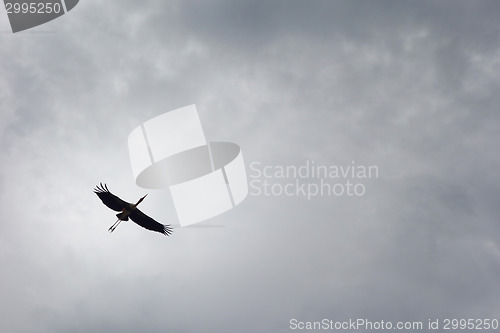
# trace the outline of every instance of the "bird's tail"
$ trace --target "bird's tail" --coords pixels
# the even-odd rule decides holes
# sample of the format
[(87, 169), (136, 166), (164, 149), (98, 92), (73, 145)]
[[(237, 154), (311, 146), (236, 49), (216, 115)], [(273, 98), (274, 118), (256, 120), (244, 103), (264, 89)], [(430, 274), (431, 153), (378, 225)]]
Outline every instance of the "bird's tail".
[(117, 214), (116, 215), (119, 220), (126, 221), (128, 221), (129, 217), (128, 219), (127, 213), (126, 215), (125, 212), (121, 212)]

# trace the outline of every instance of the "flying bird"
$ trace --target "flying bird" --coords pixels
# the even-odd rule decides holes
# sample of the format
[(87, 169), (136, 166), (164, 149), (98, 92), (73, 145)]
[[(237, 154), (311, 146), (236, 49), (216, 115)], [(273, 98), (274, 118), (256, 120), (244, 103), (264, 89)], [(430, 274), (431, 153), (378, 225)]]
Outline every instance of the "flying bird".
[(112, 233), (120, 223), (122, 221), (128, 221), (129, 218), (137, 224), (146, 229), (162, 233), (168, 237), (172, 232), (172, 229), (170, 225), (164, 225), (156, 221), (142, 212), (137, 207), (144, 199), (147, 195), (139, 199), (136, 204), (129, 203), (112, 194), (107, 187), (107, 185), (101, 183), (94, 188), (94, 192), (108, 208), (121, 213), (116, 214), (118, 220), (107, 230)]

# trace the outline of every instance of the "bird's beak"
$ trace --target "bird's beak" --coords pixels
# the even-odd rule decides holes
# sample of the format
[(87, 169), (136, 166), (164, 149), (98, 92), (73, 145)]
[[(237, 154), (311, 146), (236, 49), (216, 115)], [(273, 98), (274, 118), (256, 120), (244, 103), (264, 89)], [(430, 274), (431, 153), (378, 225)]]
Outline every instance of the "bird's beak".
[(143, 199), (149, 194), (147, 194), (144, 196), (143, 197), (142, 199)]

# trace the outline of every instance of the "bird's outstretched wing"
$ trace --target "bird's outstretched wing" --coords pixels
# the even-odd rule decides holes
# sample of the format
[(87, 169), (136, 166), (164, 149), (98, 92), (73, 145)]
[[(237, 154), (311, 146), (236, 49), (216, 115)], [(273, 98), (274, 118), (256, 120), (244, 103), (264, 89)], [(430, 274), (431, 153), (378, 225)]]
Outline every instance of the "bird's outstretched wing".
[(168, 237), (173, 231), (170, 225), (164, 225), (156, 221), (142, 212), (136, 208), (132, 212), (129, 216), (132, 221), (141, 226), (149, 230), (150, 230), (162, 233)]
[(100, 183), (100, 187), (99, 185), (94, 189), (94, 193), (97, 194), (104, 204), (111, 209), (117, 211), (122, 211), (128, 204), (128, 203), (116, 196), (111, 193), (107, 187), (107, 185), (105, 184)]

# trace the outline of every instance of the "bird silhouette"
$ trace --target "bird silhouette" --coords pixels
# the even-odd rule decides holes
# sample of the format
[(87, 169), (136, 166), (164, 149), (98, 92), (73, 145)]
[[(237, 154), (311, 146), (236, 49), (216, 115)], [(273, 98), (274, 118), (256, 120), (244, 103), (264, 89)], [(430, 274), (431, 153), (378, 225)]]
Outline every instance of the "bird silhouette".
[(126, 202), (110, 192), (106, 184), (99, 183), (94, 190), (94, 192), (108, 208), (121, 213), (116, 214), (118, 220), (107, 230), (112, 233), (120, 223), (122, 221), (128, 221), (129, 218), (137, 224), (146, 229), (153, 231), (159, 232), (167, 236), (169, 236), (173, 231), (171, 226), (161, 224), (145, 214), (137, 208), (137, 205), (141, 203), (147, 195), (147, 194), (138, 200), (136, 204)]

